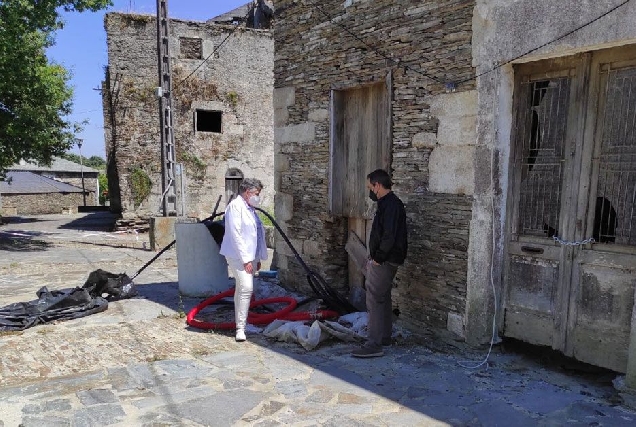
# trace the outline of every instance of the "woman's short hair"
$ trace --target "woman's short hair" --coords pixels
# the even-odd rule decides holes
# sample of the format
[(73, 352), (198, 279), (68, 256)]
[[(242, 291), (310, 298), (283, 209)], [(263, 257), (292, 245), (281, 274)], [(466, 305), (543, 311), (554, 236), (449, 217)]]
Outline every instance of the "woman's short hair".
[(239, 185), (239, 194), (242, 194), (248, 191), (257, 189), (255, 190), (261, 191), (263, 187), (263, 185), (261, 181), (257, 179), (253, 178), (244, 178)]

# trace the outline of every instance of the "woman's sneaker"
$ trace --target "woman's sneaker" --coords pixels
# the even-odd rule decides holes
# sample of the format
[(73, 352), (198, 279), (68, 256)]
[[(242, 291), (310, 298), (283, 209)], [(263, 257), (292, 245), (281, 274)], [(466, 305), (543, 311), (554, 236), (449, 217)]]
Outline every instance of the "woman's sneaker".
[(242, 330), (237, 330), (236, 333), (235, 339), (237, 342), (241, 342), (246, 341), (246, 336), (244, 331)]

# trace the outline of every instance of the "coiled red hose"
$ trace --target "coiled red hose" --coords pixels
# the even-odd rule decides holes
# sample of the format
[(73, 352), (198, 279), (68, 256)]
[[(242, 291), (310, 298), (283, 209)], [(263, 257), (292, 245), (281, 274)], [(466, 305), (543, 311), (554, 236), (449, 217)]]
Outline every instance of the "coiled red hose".
[[(275, 297), (259, 300), (253, 300), (250, 304), (250, 309), (261, 305), (277, 303), (287, 303), (287, 306), (276, 312), (263, 314), (249, 311), (247, 319), (248, 323), (255, 325), (265, 325), (277, 320), (288, 320), (292, 321), (313, 320), (336, 318), (339, 316), (338, 312), (330, 310), (320, 310), (313, 312), (292, 312), (297, 306), (297, 302), (294, 298), (288, 297)], [(190, 326), (201, 329), (226, 330), (234, 329), (236, 326), (235, 322), (207, 322), (195, 319), (195, 316), (206, 307), (234, 294), (234, 287), (207, 299), (197, 305), (187, 314), (186, 323)]]

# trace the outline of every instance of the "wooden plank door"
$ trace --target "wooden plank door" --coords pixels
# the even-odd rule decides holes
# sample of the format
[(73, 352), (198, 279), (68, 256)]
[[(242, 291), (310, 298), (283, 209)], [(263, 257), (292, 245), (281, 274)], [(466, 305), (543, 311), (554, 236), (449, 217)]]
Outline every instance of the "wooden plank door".
[[(371, 220), (376, 206), (370, 201), (366, 187), (366, 175), (377, 168), (382, 168), (390, 172), (391, 122), (391, 81), (390, 76), (385, 81), (360, 87), (332, 91), (331, 110), (331, 138), (330, 151), (331, 157), (329, 202), (332, 215), (346, 217), (348, 230), (353, 232), (366, 246), (370, 232)], [(364, 278), (353, 259), (349, 257), (348, 277), (350, 290), (350, 298), (353, 304), (360, 308), (364, 308)]]

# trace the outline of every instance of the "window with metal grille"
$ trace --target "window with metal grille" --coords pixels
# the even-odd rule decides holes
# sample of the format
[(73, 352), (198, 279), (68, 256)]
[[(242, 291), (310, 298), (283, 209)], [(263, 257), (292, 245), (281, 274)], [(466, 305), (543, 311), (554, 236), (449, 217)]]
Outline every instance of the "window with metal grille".
[(602, 243), (614, 243), (626, 245), (636, 245), (636, 75), (636, 67), (617, 70), (606, 70), (606, 84), (604, 96), (605, 109), (600, 121), (602, 134), (598, 156), (598, 181), (596, 187), (596, 205), (593, 234), (596, 241)]
[(519, 191), (519, 204), (518, 227), (519, 234), (532, 235), (545, 235), (552, 237), (558, 233), (559, 225), (561, 190), (563, 175), (563, 161), (570, 86), (570, 77), (522, 82), (520, 90), (519, 123), (517, 134), (516, 166), (522, 170)]
[(541, 61), (516, 66), (514, 142), (512, 149), (511, 214), (510, 219), (512, 238), (523, 236), (555, 237), (585, 241), (593, 237), (595, 243), (636, 246), (636, 48), (626, 51), (615, 49), (559, 59)]

